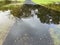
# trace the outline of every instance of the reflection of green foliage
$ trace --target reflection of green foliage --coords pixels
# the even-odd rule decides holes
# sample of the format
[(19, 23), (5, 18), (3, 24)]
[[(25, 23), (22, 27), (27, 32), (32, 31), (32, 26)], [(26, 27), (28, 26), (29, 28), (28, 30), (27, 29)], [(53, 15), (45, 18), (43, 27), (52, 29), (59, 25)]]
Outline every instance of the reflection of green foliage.
[(19, 18), (19, 17), (23, 16), (24, 13), (25, 18), (27, 16), (28, 18), (31, 14), (31, 10), (34, 9), (32, 10), (38, 9), (38, 11), (37, 15), (41, 22), (44, 23), (48, 23), (49, 24), (50, 23), (50, 19), (52, 19), (52, 23), (57, 24), (59, 24), (60, 18), (60, 12), (58, 11), (53, 10), (42, 6), (40, 5), (28, 5), (27, 4), (23, 5), (20, 9), (20, 7), (14, 8), (12, 12), (14, 16)]
[(18, 18), (22, 17), (26, 17), (33, 16), (31, 14), (31, 10), (33, 10), (38, 9), (38, 13), (36, 14), (42, 23), (45, 23), (50, 24), (50, 19), (52, 19), (52, 21), (51, 22), (55, 24), (59, 24), (60, 18), (60, 12), (55, 10), (50, 9), (40, 5), (35, 5), (26, 4), (22, 5), (11, 5), (7, 7), (7, 6), (0, 7), (0, 10), (8, 10), (8, 9), (12, 10), (11, 13), (12, 13), (14, 17), (18, 17)]
[(12, 10), (12, 13), (14, 16), (19, 18), (23, 16), (23, 17), (27, 17), (31, 16), (31, 11), (32, 9), (36, 9), (37, 5), (36, 7), (33, 5), (22, 5), (21, 7), (17, 7)]
[(19, 15), (23, 13), (20, 11), (22, 11), (20, 6), (16, 6), (18, 7), (13, 8), (11, 12), (14, 16), (15, 17), (21, 18), (19, 17), (22, 15)]

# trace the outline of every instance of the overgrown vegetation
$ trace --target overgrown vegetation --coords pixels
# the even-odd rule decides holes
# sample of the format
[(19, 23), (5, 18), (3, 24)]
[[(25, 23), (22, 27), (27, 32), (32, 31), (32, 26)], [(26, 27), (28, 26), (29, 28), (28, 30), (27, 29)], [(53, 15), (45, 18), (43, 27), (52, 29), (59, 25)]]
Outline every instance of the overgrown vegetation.
[(11, 3), (11, 1), (7, 0), (3, 1), (0, 1), (0, 6), (6, 5)]
[(60, 11), (60, 2), (58, 3), (59, 2), (55, 3), (54, 1), (54, 3), (43, 5), (44, 6), (53, 10)]

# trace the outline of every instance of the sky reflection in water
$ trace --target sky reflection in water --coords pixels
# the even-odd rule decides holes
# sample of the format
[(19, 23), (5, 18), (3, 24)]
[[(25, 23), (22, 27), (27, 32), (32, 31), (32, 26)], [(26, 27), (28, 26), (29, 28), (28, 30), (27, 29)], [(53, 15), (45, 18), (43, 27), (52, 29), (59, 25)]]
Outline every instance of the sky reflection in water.
[[(47, 41), (46, 42), (48, 42), (48, 39), (51, 42), (50, 38), (51, 39), (49, 34), (51, 34), (52, 37), (55, 39), (55, 38), (53, 37), (54, 35), (58, 37), (57, 39), (60, 40), (59, 37), (60, 35), (59, 34), (60, 34), (60, 31), (59, 30), (60, 30), (60, 24), (59, 24), (60, 19), (59, 19), (59, 15), (55, 15), (54, 13), (57, 11), (54, 12), (54, 11), (50, 12), (50, 10), (47, 10), (45, 13), (46, 8), (45, 10), (42, 10), (42, 9), (38, 10), (39, 11), (38, 14), (32, 13), (30, 12), (32, 10), (30, 9), (30, 11), (29, 11), (29, 7), (27, 8), (28, 10), (24, 10), (24, 8), (23, 8), (23, 13), (18, 15), (18, 16), (15, 15), (15, 16), (13, 16), (11, 17), (10, 15), (11, 15), (9, 11), (5, 11), (5, 12), (0, 12), (0, 22), (2, 24), (3, 23), (5, 24), (5, 23), (7, 21), (8, 23), (10, 23), (9, 21), (11, 21), (11, 24), (12, 24), (12, 21), (14, 22), (15, 25), (12, 26), (15, 28), (15, 30), (13, 30), (13, 28), (12, 29), (12, 30), (17, 32), (16, 30), (18, 30), (19, 31), (21, 29), (21, 30), (24, 30), (22, 29), (23, 28), (23, 26), (27, 26), (24, 28), (27, 29), (27, 27), (29, 28), (27, 31), (27, 33), (29, 33), (29, 31), (31, 32), (32, 35), (34, 35), (34, 36), (38, 36), (38, 39), (40, 38), (42, 38), (43, 40), (41, 42), (43, 41), (43, 43), (45, 42), (44, 37)], [(25, 16), (26, 16), (27, 13), (27, 17), (23, 17), (19, 19), (20, 18), (16, 19), (16, 17), (19, 17), (19, 15), (22, 15), (23, 13), (25, 13)], [(31, 27), (33, 30), (29, 30)], [(35, 41), (37, 40), (38, 42), (37, 37), (36, 37), (36, 40)], [(47, 43), (45, 43), (46, 45), (48, 45)], [(57, 14), (59, 13), (60, 14), (59, 12), (56, 13)], [(9, 19), (9, 16), (10, 16), (10, 19)], [(53, 19), (50, 21), (50, 19)], [(21, 25), (22, 25), (22, 28), (21, 28)], [(16, 34), (13, 32), (13, 34)], [(34, 10), (32, 12), (34, 12)], [(42, 10), (41, 12), (40, 10)], [(51, 15), (49, 15), (51, 13)], [(33, 14), (32, 16), (31, 14)], [(31, 15), (30, 17), (29, 15)], [(35, 7), (36, 10), (36, 7)], [(41, 44), (44, 45), (44, 44)], [(32, 8), (32, 9), (34, 9)], [(25, 11), (27, 11), (25, 12)], [(28, 15), (28, 14), (30, 14)], [(12, 17), (14, 17), (12, 18)], [(54, 17), (56, 17), (54, 18)], [(12, 20), (12, 19), (14, 19)], [(55, 19), (57, 19), (55, 20)], [(17, 21), (17, 20), (19, 20)], [(24, 32), (22, 31), (22, 32)], [(53, 32), (51, 33), (51, 32)], [(26, 5), (25, 5), (26, 6)], [(39, 6), (38, 7), (39, 7)], [(38, 8), (39, 9), (39, 8)], [(52, 12), (53, 12), (53, 13)], [(47, 14), (48, 14), (48, 15)], [(54, 15), (53, 14), (54, 14)], [(8, 21), (9, 20), (9, 21)], [(57, 21), (58, 20), (58, 21)], [(16, 27), (15, 27), (16, 26)], [(20, 26), (20, 27), (19, 27)], [(29, 30), (29, 31), (28, 31)], [(12, 31), (11, 31), (12, 32)], [(19, 33), (18, 33), (19, 34)], [(40, 34), (41, 34), (41, 35)], [(34, 38), (34, 37), (33, 37)], [(33, 39), (34, 40), (34, 39)], [(35, 42), (34, 42), (35, 43)], [(40, 44), (40, 43), (39, 43)], [(37, 45), (37, 44), (36, 44)], [(50, 44), (49, 45), (50, 45)], [(52, 45), (52, 44), (51, 45)]]

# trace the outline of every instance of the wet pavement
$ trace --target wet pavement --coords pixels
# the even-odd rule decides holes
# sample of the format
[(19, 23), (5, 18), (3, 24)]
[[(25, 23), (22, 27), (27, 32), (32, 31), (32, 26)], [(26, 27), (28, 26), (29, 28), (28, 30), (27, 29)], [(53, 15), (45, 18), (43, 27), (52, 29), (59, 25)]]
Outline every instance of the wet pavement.
[(49, 32), (49, 25), (48, 24), (44, 24), (39, 21), (39, 18), (37, 18), (37, 15), (32, 16), (34, 17), (26, 18), (27, 19), (23, 18), (20, 20), (16, 22), (15, 23), (10, 30), (10, 31), (7, 36), (3, 44), (4, 45), (53, 45), (53, 42)]
[[(60, 12), (49, 9), (48, 8), (46, 8), (40, 5), (31, 5), (31, 4), (26, 4), (21, 7), (21, 8), (17, 8), (15, 10), (13, 10), (13, 13), (12, 13), (14, 17), (13, 18), (17, 19), (15, 20), (15, 22), (12, 27), (10, 28), (10, 30), (5, 40), (4, 40), (3, 45), (54, 45), (54, 39), (52, 38), (53, 35), (52, 34), (55, 33), (55, 32), (52, 33), (50, 31), (52, 31), (50, 29), (52, 29), (52, 28), (56, 30), (56, 32), (59, 32), (59, 30), (60, 28), (57, 29), (56, 27), (57, 27), (57, 25), (59, 25), (60, 23), (59, 22), (60, 22), (60, 16), (59, 16), (60, 15)], [(60, 26), (58, 26), (59, 28)], [(19, 9), (17, 10), (17, 9)], [(30, 0), (31, 1), (31, 0)], [(56, 26), (56, 27), (55, 26)], [(56, 29), (55, 28), (56, 28)], [(58, 30), (58, 31), (57, 31)]]

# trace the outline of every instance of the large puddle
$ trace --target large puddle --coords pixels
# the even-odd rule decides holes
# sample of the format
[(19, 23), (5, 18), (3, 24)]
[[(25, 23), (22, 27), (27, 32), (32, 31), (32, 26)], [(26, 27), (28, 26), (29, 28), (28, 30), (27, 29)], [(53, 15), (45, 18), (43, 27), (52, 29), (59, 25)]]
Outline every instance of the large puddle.
[[(45, 7), (37, 5), (23, 5), (21, 9), (19, 11), (19, 7), (17, 11), (17, 9), (13, 10), (12, 15), (10, 11), (11, 10), (3, 11), (5, 12), (1, 11), (0, 12), (0, 32), (1, 34), (0, 35), (2, 35), (0, 39), (2, 45), (60, 45), (59, 41), (60, 43), (60, 12), (45, 8)], [(2, 38), (2, 42), (1, 40)]]

